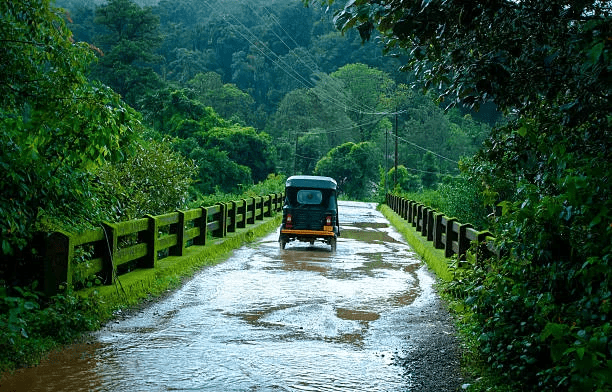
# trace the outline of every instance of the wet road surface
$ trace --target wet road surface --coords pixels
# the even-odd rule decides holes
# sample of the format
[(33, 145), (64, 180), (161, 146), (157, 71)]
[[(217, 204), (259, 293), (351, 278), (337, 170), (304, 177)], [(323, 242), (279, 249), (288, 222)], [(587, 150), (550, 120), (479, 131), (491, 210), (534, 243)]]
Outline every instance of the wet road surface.
[(276, 232), (249, 246), (239, 249), (224, 263), (204, 270), (168, 297), (123, 320), (114, 321), (93, 336), (90, 344), (76, 345), (53, 355), (38, 367), (19, 372), (0, 386), (1, 390), (32, 391), (399, 391), (453, 390), (456, 385), (452, 330), (432, 288), (433, 278), (410, 248), (375, 208), (375, 204), (344, 202), (340, 204), (341, 235), (335, 253), (324, 243), (289, 242), (285, 250), (279, 250)]

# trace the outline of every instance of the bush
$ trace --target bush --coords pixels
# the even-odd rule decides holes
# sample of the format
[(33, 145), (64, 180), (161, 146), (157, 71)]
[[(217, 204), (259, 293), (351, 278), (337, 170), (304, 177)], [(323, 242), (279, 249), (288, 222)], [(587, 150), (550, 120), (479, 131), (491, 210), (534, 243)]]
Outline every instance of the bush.
[(36, 364), (42, 354), (57, 345), (67, 343), (71, 341), (83, 332), (93, 330), (99, 327), (101, 318), (92, 311), (98, 307), (93, 299), (85, 299), (69, 292), (49, 298), (44, 297), (42, 293), (36, 291), (37, 285), (36, 281), (29, 287), (13, 287), (11, 294), (4, 290), (0, 292), (0, 372), (16, 367)]
[(150, 141), (141, 141), (136, 147), (134, 152), (125, 162), (113, 165), (109, 164), (102, 166), (96, 173), (95, 187), (100, 199), (100, 206), (110, 221), (127, 220), (140, 218), (147, 214), (157, 215), (169, 212), (186, 205), (188, 196), (188, 190), (195, 172), (195, 165), (175, 152), (165, 142)]

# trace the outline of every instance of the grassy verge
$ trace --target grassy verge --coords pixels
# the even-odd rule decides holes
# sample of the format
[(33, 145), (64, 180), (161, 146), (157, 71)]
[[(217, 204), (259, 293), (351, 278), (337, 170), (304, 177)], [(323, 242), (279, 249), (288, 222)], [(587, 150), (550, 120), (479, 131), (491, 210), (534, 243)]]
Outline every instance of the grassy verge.
[(415, 229), (410, 223), (403, 219), (386, 205), (380, 204), (379, 209), (381, 212), (390, 222), (404, 237), (408, 243), (423, 259), (439, 278), (445, 281), (451, 281), (453, 276), (449, 269), (449, 259), (446, 258), (443, 250), (434, 248), (432, 243), (430, 242), (418, 232)]
[(1, 297), (2, 305), (11, 308), (5, 316), (0, 317), (0, 381), (3, 374), (20, 367), (35, 365), (50, 351), (78, 339), (85, 332), (97, 329), (117, 315), (119, 310), (128, 312), (156, 299), (176, 288), (204, 267), (214, 265), (226, 260), (235, 249), (270, 233), (278, 228), (283, 215), (277, 214), (245, 229), (240, 229), (224, 238), (213, 240), (205, 246), (194, 246), (187, 249), (183, 257), (170, 256), (159, 261), (156, 268), (137, 270), (125, 275), (120, 276), (116, 285), (108, 286), (98, 286), (76, 292), (67, 292), (46, 300), (36, 290), (36, 286), (20, 290), (21, 295), (14, 297)]
[(250, 242), (275, 230), (280, 224), (283, 215), (278, 214), (272, 218), (268, 218), (257, 225), (244, 229), (239, 229), (234, 233), (228, 233), (228, 236), (222, 239), (217, 239), (205, 246), (194, 246), (187, 248), (183, 256), (172, 256), (159, 260), (155, 268), (138, 270), (124, 276), (120, 276), (117, 284), (110, 286), (100, 286), (77, 292), (83, 297), (93, 296), (99, 298), (102, 302), (99, 308), (101, 315), (105, 317), (104, 321), (110, 317), (114, 311), (136, 305), (152, 296), (157, 296), (180, 285), (184, 279), (190, 278), (193, 274), (204, 267), (216, 264), (227, 259), (231, 252), (246, 243)]
[(478, 324), (473, 320), (471, 312), (466, 308), (462, 300), (451, 295), (444, 290), (445, 284), (453, 281), (452, 260), (445, 257), (443, 250), (435, 249), (432, 242), (426, 240), (412, 225), (402, 218), (386, 205), (380, 204), (379, 209), (397, 231), (401, 233), (408, 243), (422, 258), (440, 280), (437, 286), (440, 296), (444, 299), (453, 318), (458, 335), (461, 352), (461, 370), (464, 377), (466, 390), (474, 392), (494, 391), (499, 392), (513, 392), (498, 381), (497, 377), (488, 370), (484, 363), (479, 347), (478, 336), (480, 335)]

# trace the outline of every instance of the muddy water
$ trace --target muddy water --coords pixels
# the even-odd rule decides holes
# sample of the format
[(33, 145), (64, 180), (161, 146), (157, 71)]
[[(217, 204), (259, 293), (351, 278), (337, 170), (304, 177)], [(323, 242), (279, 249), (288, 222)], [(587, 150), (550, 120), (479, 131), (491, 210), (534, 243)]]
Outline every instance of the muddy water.
[(22, 371), (0, 384), (0, 390), (31, 391), (399, 391), (410, 390), (409, 378), (397, 359), (412, 349), (408, 319), (418, 308), (426, 305), (434, 295), (431, 286), (432, 280), (414, 253), (376, 210), (374, 204), (346, 202), (340, 205), (341, 235), (335, 254), (323, 243), (290, 243), (280, 251), (275, 233), (248, 247), (241, 248), (226, 262), (203, 271), (171, 296), (126, 319), (113, 322), (92, 337), (90, 344), (76, 345), (53, 355), (38, 367)]

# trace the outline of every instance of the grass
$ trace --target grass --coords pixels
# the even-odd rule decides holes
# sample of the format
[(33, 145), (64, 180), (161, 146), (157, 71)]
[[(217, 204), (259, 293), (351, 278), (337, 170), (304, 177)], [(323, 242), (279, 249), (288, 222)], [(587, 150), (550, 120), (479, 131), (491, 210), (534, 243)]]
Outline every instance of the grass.
[(183, 256), (170, 256), (158, 261), (155, 268), (137, 270), (119, 277), (116, 285), (99, 286), (79, 291), (78, 294), (84, 297), (96, 297), (101, 303), (99, 311), (105, 322), (119, 309), (128, 309), (163, 294), (168, 291), (180, 286), (184, 280), (190, 278), (198, 271), (205, 267), (217, 264), (227, 259), (235, 249), (269, 233), (278, 227), (282, 218), (282, 214), (277, 214), (272, 218), (267, 218), (257, 225), (243, 229), (239, 229), (234, 233), (228, 233), (227, 237), (215, 240), (205, 246), (192, 246), (186, 249)]

